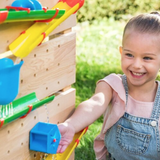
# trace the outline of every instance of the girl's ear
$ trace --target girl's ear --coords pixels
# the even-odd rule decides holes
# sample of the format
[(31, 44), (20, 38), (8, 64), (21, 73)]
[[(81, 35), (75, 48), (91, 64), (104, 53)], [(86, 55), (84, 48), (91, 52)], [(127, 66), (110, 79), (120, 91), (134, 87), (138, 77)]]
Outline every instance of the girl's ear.
[(119, 49), (120, 54), (122, 54), (122, 50), (123, 50), (122, 46), (120, 46)]

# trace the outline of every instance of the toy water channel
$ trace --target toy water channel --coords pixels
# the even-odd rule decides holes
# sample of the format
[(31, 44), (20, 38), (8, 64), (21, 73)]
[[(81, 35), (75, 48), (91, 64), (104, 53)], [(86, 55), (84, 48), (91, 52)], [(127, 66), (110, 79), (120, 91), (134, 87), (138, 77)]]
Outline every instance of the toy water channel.
[(47, 103), (51, 102), (55, 97), (55, 95), (53, 95), (49, 97), (47, 97), (41, 100), (38, 100), (36, 96), (35, 92), (34, 92), (15, 100), (11, 103), (7, 105), (1, 105), (0, 126), (0, 128), (5, 125), (19, 118), (24, 118), (32, 111), (41, 106), (42, 106)]
[(58, 10), (58, 13), (57, 10), (49, 10), (45, 8), (42, 7), (41, 3), (36, 0), (15, 0), (12, 4), (11, 6), (6, 6), (5, 8), (1, 9), (0, 10), (0, 24), (3, 23), (12, 22), (29, 21), (33, 21), (48, 22), (52, 20), (53, 19), (58, 19), (65, 14), (65, 9), (61, 10)]

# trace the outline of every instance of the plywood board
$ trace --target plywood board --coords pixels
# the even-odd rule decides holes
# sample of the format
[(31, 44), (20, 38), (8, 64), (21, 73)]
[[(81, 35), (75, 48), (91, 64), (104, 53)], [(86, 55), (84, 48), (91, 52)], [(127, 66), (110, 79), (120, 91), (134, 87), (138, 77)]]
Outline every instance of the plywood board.
[[(11, 160), (39, 160), (39, 153), (32, 151), (29, 150), (29, 131), (33, 128), (36, 123), (40, 121), (45, 122), (47, 122), (47, 119), (46, 108), (43, 106), (33, 111), (25, 118), (16, 120), (5, 126), (0, 129), (0, 143), (1, 141), (0, 150), (1, 150), (0, 159)], [(47, 108), (49, 112), (50, 119), (50, 123), (54, 123), (55, 124), (59, 122), (63, 122), (74, 110), (75, 100), (75, 89), (71, 89), (65, 92), (60, 92), (56, 97), (51, 103), (47, 105)], [(55, 115), (60, 115), (58, 116)]]
[(28, 94), (32, 92), (36, 92), (37, 98), (41, 99), (58, 91), (74, 83), (75, 81), (75, 70), (76, 42), (76, 34), (73, 32), (69, 33), (68, 33), (44, 43), (40, 46), (35, 49), (30, 55), (25, 58), (24, 59), (24, 63), (22, 67), (20, 73), (21, 71), (20, 78), (21, 76), (19, 94), (17, 98), (21, 97)]

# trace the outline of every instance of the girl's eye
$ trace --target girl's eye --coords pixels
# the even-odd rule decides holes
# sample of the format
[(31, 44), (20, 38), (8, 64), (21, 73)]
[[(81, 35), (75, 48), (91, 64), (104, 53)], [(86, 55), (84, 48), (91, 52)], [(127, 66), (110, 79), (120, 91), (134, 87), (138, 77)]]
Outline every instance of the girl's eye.
[(133, 57), (133, 55), (129, 53), (124, 54), (128, 57)]
[(152, 60), (152, 58), (150, 57), (145, 57), (142, 59), (147, 60)]

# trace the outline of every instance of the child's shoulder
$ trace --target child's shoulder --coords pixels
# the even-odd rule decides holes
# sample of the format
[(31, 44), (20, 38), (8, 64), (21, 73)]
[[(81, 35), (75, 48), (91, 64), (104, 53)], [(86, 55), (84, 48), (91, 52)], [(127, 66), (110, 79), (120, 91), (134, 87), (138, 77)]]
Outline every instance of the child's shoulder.
[(121, 74), (117, 74), (113, 73), (109, 75), (98, 81), (99, 82), (105, 82), (110, 86), (113, 91), (113, 99), (117, 99), (118, 97), (118, 102), (122, 101), (125, 102), (126, 102), (125, 88), (124, 87), (122, 81), (122, 76)]
[(121, 74), (117, 74), (113, 73), (109, 75), (108, 75), (101, 80), (107, 81), (105, 80), (109, 81), (113, 82), (111, 81), (115, 82), (117, 81), (118, 82), (122, 82), (122, 75)]
[(110, 86), (113, 90), (118, 91), (124, 89), (122, 81), (122, 75), (121, 74), (117, 74), (113, 73), (107, 76), (102, 79), (101, 79), (96, 83), (102, 82), (106, 82), (109, 86), (110, 84)]

